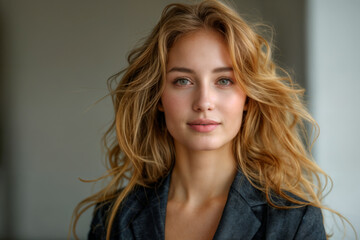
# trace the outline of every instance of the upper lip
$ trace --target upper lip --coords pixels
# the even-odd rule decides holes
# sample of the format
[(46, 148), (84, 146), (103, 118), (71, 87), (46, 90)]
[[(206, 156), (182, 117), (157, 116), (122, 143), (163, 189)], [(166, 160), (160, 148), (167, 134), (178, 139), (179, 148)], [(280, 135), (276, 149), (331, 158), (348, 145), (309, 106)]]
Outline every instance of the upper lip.
[(216, 125), (221, 123), (218, 122), (213, 120), (207, 119), (197, 119), (195, 120), (187, 123), (190, 125)]

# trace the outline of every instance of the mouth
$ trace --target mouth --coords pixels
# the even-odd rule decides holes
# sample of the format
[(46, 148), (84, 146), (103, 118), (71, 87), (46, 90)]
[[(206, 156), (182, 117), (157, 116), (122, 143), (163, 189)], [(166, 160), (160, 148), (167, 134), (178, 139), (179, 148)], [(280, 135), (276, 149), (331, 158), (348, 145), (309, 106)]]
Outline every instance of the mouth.
[(220, 123), (216, 121), (207, 119), (196, 119), (196, 120), (189, 122), (188, 125), (219, 125)]
[(193, 130), (197, 132), (204, 132), (202, 133), (210, 132), (216, 129), (220, 124), (219, 122), (207, 119), (198, 119), (193, 121), (192, 121), (188, 123), (188, 126)]

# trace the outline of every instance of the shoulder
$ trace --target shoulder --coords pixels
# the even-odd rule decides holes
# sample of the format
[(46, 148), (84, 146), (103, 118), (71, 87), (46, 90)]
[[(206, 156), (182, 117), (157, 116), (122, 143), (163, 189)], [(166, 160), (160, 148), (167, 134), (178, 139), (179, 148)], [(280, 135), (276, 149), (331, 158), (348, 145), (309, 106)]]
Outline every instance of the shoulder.
[(261, 222), (261, 226), (259, 230), (259, 235), (266, 239), (307, 239), (311, 240), (314, 239), (319, 240), (326, 239), (326, 234), (323, 221), (322, 209), (309, 204), (303, 205), (298, 205), (284, 199), (278, 198), (278, 204), (283, 207), (289, 207), (287, 208), (277, 208), (267, 203), (251, 207), (255, 214)]
[(92, 219), (90, 226), (90, 230), (88, 233), (88, 239), (91, 240), (99, 239), (99, 240), (107, 238), (106, 237), (106, 231), (105, 233), (106, 227), (106, 219), (111, 208), (111, 203), (109, 202), (105, 203), (104, 201), (104, 203), (100, 203), (96, 205), (94, 211)]
[[(146, 200), (149, 190), (145, 188), (140, 186), (136, 186), (122, 202), (116, 212), (111, 233), (111, 239), (118, 236), (120, 232), (124, 233), (121, 228), (121, 226), (126, 226), (134, 216), (146, 206)], [(94, 210), (89, 232), (88, 233), (88, 240), (106, 240), (107, 225), (108, 219), (111, 215), (113, 211), (113, 206), (117, 200), (115, 199), (109, 201), (96, 204)], [(123, 188), (118, 191), (118, 196), (123, 189)]]
[(265, 224), (266, 226), (266, 235), (271, 239), (281, 236), (285, 234), (292, 239), (326, 239), (325, 230), (323, 224), (323, 219), (321, 209), (310, 205), (286, 209), (280, 209), (267, 205), (265, 210), (267, 215)]
[[(132, 239), (133, 230), (131, 226), (136, 219), (143, 219), (144, 215), (148, 215), (153, 213), (148, 212), (158, 204), (161, 198), (163, 203), (166, 199), (167, 187), (168, 181), (164, 181), (168, 178), (165, 178), (151, 186), (147, 187), (136, 185), (120, 204), (119, 208), (116, 211), (115, 217), (111, 229), (111, 239), (117, 239), (120, 235), (122, 239)], [(88, 239), (105, 239), (106, 235), (108, 218), (114, 212), (113, 207), (116, 201), (116, 197), (114, 200), (97, 204), (94, 210), (93, 217), (88, 235)], [(120, 189), (117, 194), (119, 194), (124, 189)]]
[[(236, 178), (232, 187), (232, 193), (242, 197), (250, 208), (260, 223), (260, 227), (257, 234), (258, 239), (326, 239), (326, 235), (323, 223), (323, 217), (321, 209), (313, 206), (305, 201), (305, 205), (298, 205), (283, 198), (275, 194), (272, 194), (271, 198), (276, 205), (281, 207), (277, 208), (268, 203), (264, 193), (251, 185), (244, 175), (240, 172)], [(290, 193), (286, 193), (291, 197), (303, 201), (302, 199)]]
[(318, 208), (313, 206), (308, 205), (304, 209), (300, 224), (298, 229), (296, 233), (296, 239), (326, 239), (326, 233), (324, 228), (322, 211)]

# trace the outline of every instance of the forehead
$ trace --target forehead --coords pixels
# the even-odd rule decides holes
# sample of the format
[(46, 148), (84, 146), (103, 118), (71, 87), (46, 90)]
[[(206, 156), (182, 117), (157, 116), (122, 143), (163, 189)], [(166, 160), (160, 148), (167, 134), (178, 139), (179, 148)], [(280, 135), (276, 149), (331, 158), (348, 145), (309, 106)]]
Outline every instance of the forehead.
[(204, 29), (183, 35), (176, 40), (173, 45), (170, 49), (168, 55), (167, 68), (178, 67), (205, 68), (204, 67), (212, 68), (210, 67), (231, 67), (232, 64), (227, 44), (223, 36), (218, 32), (214, 30)]

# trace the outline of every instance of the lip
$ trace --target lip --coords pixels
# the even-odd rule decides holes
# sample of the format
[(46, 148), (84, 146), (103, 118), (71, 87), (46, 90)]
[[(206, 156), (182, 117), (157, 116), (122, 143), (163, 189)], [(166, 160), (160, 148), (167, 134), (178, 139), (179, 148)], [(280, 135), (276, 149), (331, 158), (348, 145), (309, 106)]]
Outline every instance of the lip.
[(200, 132), (207, 133), (205, 132), (210, 132), (217, 128), (218, 125), (220, 125), (220, 123), (216, 121), (208, 119), (197, 119), (188, 123), (187, 123), (189, 127), (195, 131)]

